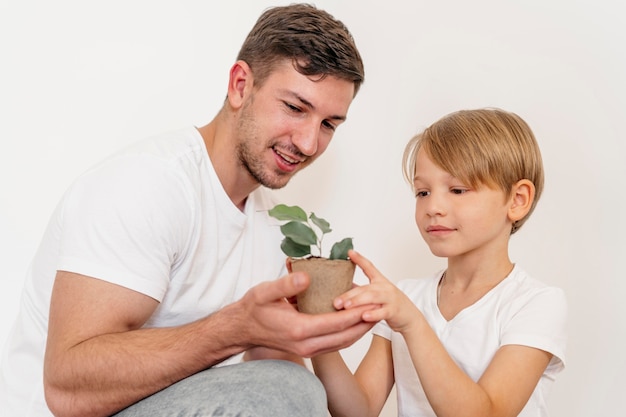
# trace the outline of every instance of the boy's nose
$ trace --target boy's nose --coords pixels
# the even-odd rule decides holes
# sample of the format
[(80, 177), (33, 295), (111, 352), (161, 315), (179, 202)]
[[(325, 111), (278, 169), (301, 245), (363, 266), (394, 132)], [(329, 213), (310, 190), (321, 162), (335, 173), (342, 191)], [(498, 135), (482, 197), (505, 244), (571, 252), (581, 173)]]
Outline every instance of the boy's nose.
[(442, 216), (446, 213), (445, 209), (445, 205), (442, 199), (435, 193), (431, 193), (428, 198), (427, 201), (426, 213), (431, 217), (438, 216)]

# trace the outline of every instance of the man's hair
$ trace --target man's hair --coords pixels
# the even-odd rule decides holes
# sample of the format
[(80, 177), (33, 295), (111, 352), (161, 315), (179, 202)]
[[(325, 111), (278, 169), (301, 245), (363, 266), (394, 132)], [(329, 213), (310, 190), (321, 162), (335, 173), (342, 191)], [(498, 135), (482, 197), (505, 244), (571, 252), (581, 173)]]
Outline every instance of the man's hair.
[(293, 4), (288, 6), (275, 7), (268, 9), (261, 15), (243, 43), (237, 58), (246, 62), (251, 68), (255, 78), (255, 84), (262, 85), (278, 63), (290, 58), (297, 71), (306, 76), (320, 76), (320, 79), (330, 75), (353, 82), (355, 96), (364, 80), (364, 67), (360, 54), (350, 33), (344, 24), (326, 12), (308, 4)]
[(523, 179), (531, 180), (535, 187), (535, 196), (531, 208), (526, 216), (514, 223), (511, 233), (515, 233), (532, 213), (542, 193), (544, 184), (544, 173), (541, 153), (534, 135), (527, 123), (516, 114), (493, 108), (472, 110), (464, 110), (452, 113), (442, 118), (411, 139), (407, 145), (403, 157), (403, 175), (412, 186), (416, 167), (416, 158), (418, 150), (423, 149), (432, 161), (441, 168), (469, 186), (477, 188), (483, 185), (493, 189), (501, 189), (508, 196), (516, 182)]

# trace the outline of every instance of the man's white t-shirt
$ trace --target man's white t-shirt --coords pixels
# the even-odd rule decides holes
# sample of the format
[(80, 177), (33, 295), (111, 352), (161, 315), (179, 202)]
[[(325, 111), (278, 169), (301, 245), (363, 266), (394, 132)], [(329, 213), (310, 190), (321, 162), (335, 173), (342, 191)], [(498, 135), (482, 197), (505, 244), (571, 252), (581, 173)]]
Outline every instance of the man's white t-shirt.
[[(110, 157), (81, 176), (67, 191), (52, 217), (27, 275), (19, 314), (3, 353), (0, 380), (0, 411), (8, 416), (50, 416), (43, 396), (43, 358), (46, 340), (51, 289), (57, 270), (69, 271), (107, 281), (150, 296), (161, 303), (144, 327), (160, 327), (181, 325), (202, 318), (241, 298), (248, 289), (262, 281), (277, 279), (285, 273), (285, 258), (280, 249), (281, 236), (278, 224), (270, 219), (266, 211), (274, 206), (269, 192), (261, 188), (250, 194), (243, 213), (229, 199), (214, 170), (201, 136), (194, 127), (144, 140)], [(235, 357), (223, 364), (239, 359)]]
[[(501, 346), (513, 344), (528, 346), (550, 352), (553, 357), (525, 407), (519, 416), (528, 417), (548, 417), (546, 398), (557, 374), (564, 368), (565, 359), (567, 306), (564, 294), (560, 289), (548, 286), (530, 277), (516, 265), (510, 275), (475, 303), (458, 313), (452, 320), (448, 321), (443, 317), (437, 305), (437, 287), (442, 273), (426, 279), (412, 279), (400, 281), (397, 285), (418, 307), (452, 358), (463, 371), (475, 381), (480, 378), (496, 352)], [(391, 341), (398, 408), (398, 416), (403, 417), (436, 417), (426, 397), (410, 357), (408, 348), (401, 334), (392, 331), (385, 322), (380, 322), (373, 329), (373, 333)]]

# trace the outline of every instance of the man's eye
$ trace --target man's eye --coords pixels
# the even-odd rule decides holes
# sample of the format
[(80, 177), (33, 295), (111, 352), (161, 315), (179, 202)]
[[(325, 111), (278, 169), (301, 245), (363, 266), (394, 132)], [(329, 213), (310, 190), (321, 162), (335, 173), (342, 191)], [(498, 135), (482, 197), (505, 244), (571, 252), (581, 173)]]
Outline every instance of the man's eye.
[(330, 131), (334, 131), (336, 130), (336, 126), (333, 124), (327, 121), (323, 121), (322, 124), (325, 128), (332, 130)]
[(287, 102), (284, 102), (285, 106), (291, 111), (296, 112), (301, 112), (301, 109), (298, 107)]

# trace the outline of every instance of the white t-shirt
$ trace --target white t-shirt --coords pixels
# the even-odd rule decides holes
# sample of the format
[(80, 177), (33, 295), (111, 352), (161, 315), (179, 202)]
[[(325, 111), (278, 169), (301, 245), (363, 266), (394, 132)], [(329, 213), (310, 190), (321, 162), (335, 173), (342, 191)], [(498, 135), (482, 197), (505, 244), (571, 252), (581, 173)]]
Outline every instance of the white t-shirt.
[[(553, 357), (525, 407), (519, 416), (528, 417), (548, 417), (546, 398), (556, 375), (563, 369), (565, 361), (567, 304), (564, 294), (560, 289), (548, 286), (530, 277), (516, 265), (510, 275), (475, 303), (458, 313), (452, 320), (448, 321), (443, 317), (437, 305), (437, 286), (442, 273), (426, 279), (401, 280), (397, 285), (418, 307), (448, 352), (461, 369), (476, 382), (480, 378), (498, 349), (504, 345), (515, 344), (533, 347), (552, 353)], [(380, 322), (373, 329), (374, 333), (391, 341), (399, 417), (436, 417), (426, 397), (410, 357), (407, 346), (401, 334), (391, 330), (385, 322)]]
[(196, 128), (188, 128), (142, 141), (110, 157), (81, 176), (67, 191), (52, 217), (27, 275), (19, 314), (3, 353), (0, 380), (0, 411), (7, 416), (50, 416), (43, 395), (43, 357), (46, 340), (50, 295), (56, 271), (63, 270), (82, 274), (132, 289), (158, 300), (160, 304), (144, 327), (177, 326), (204, 317), (241, 298), (248, 289), (262, 281), (277, 279), (285, 273), (285, 256), (280, 249), (281, 236), (278, 224), (266, 214), (273, 205), (268, 190), (258, 189), (249, 196), (244, 212), (235, 207), (224, 190), (213, 168), (201, 136)]

